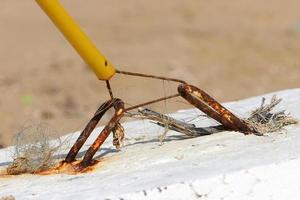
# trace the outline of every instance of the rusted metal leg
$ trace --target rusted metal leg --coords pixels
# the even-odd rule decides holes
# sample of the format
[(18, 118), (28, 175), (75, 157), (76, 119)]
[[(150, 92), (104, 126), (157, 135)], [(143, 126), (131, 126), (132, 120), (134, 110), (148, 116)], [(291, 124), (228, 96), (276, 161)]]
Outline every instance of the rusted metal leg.
[(83, 145), (86, 141), (88, 137), (89, 137), (91, 133), (95, 128), (98, 123), (103, 116), (110, 108), (114, 106), (115, 102), (120, 101), (117, 99), (111, 99), (102, 104), (98, 109), (91, 120), (88, 123), (75, 143), (70, 150), (68, 154), (65, 159), (65, 162), (68, 163), (75, 161), (76, 156)]
[(254, 131), (249, 128), (244, 121), (240, 119), (237, 117), (211, 97), (203, 91), (196, 87), (191, 85), (186, 84), (182, 84), (178, 86), (178, 91), (180, 95), (184, 98), (190, 103), (206, 114), (210, 117), (214, 119), (226, 127), (231, 130), (240, 131), (246, 134), (253, 133)]
[(119, 121), (123, 115), (125, 110), (124, 107), (124, 103), (123, 101), (119, 99), (115, 99), (114, 103), (113, 101), (113, 106), (115, 110), (115, 112), (113, 116), (109, 122), (101, 132), (90, 148), (87, 151), (83, 159), (80, 163), (79, 166), (79, 170), (84, 168), (90, 165), (93, 157), (100, 147), (102, 145), (109, 135), (117, 125), (118, 125)]
[[(254, 133), (256, 132), (247, 126), (245, 122), (237, 117), (221, 105), (215, 100), (206, 93), (198, 88), (194, 86), (188, 84), (183, 80), (165, 77), (145, 74), (132, 72), (129, 72), (117, 70), (116, 72), (120, 74), (132, 76), (136, 76), (140, 77), (157, 79), (161, 80), (170, 81), (181, 83), (178, 88), (178, 91), (180, 95), (193, 105), (223, 125), (230, 130), (233, 130), (243, 132), (246, 134), (250, 133)], [(167, 99), (176, 97), (176, 94), (168, 97), (164, 98), (157, 99), (146, 103), (134, 106), (126, 109), (130, 110), (140, 107), (138, 106), (143, 106), (162, 101)]]

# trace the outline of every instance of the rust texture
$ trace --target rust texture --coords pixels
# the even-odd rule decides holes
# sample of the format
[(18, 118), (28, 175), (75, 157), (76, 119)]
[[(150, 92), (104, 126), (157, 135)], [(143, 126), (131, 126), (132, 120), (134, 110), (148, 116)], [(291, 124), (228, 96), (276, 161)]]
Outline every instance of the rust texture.
[(214, 119), (226, 127), (230, 130), (240, 131), (247, 134), (248, 133), (253, 132), (245, 123), (245, 122), (240, 119), (233, 114), (219, 103), (211, 97), (206, 93), (198, 88), (194, 86), (185, 84), (181, 84), (183, 85), (179, 85), (178, 90), (179, 94), (190, 103), (206, 114), (210, 117)]
[(106, 85), (111, 98), (111, 99), (101, 105), (87, 125), (69, 152), (64, 162), (66, 163), (70, 163), (74, 162), (77, 154), (100, 120), (103, 116), (110, 108), (114, 107), (115, 111), (113, 116), (87, 151), (82, 161), (77, 166), (77, 170), (81, 171), (85, 169), (93, 163), (93, 158), (95, 154), (107, 138), (112, 131), (113, 133), (113, 145), (119, 148), (124, 137), (124, 130), (119, 121), (123, 117), (124, 113), (137, 108), (162, 101), (180, 96), (187, 100), (187, 101), (212, 118), (220, 123), (229, 130), (239, 131), (245, 133), (245, 134), (254, 133), (254, 130), (250, 129), (243, 120), (240, 119), (228, 110), (206, 93), (200, 89), (194, 86), (188, 84), (184, 81), (177, 79), (131, 72), (119, 71), (117, 69), (117, 73), (125, 75), (156, 79), (181, 83), (178, 87), (178, 93), (173, 95), (157, 99), (140, 104), (129, 107), (125, 109), (124, 102), (120, 99), (114, 98), (110, 83), (106, 80)]
[(103, 116), (107, 111), (108, 110), (113, 107), (116, 102), (120, 100), (116, 99), (111, 99), (102, 104), (98, 109), (91, 120), (88, 123), (82, 132), (79, 137), (70, 150), (68, 154), (65, 159), (66, 164), (67, 163), (70, 163), (74, 161), (79, 151), (90, 135), (93, 130), (94, 130), (96, 126)]
[(115, 99), (114, 103), (113, 101), (113, 106), (115, 110), (115, 112), (113, 116), (110, 120), (109, 122), (104, 128), (91, 146), (87, 151), (83, 159), (80, 163), (79, 165), (79, 169), (83, 169), (88, 166), (89, 166), (91, 162), (93, 157), (100, 147), (104, 142), (115, 127), (119, 124), (119, 120), (120, 120), (124, 113), (124, 103), (123, 101), (119, 99)]

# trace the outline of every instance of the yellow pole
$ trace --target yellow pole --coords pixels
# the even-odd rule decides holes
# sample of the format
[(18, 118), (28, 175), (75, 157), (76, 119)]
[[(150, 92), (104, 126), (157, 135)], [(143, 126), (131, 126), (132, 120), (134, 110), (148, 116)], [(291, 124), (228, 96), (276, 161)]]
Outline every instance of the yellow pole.
[(35, 0), (53, 22), (75, 49), (82, 58), (92, 69), (100, 80), (109, 80), (115, 73), (115, 69), (107, 60), (97, 49), (85, 34), (80, 28), (79, 26), (66, 11), (60, 3), (56, 0)]

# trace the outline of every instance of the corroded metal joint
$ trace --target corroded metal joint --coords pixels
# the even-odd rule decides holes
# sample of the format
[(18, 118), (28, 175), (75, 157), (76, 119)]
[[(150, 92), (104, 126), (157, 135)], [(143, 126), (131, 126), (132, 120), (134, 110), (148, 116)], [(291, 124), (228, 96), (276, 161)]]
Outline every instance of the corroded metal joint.
[(116, 111), (116, 113), (118, 112), (117, 116), (119, 116), (123, 114), (124, 106), (124, 104), (122, 100), (115, 98), (112, 99), (107, 101), (100, 106), (96, 112), (93, 117), (88, 123), (73, 146), (72, 147), (67, 156), (65, 159), (65, 162), (68, 163), (75, 161), (76, 156), (81, 148), (96, 126), (103, 116), (109, 109), (113, 107)]
[(113, 116), (110, 120), (109, 122), (104, 128), (91, 146), (87, 151), (83, 159), (80, 163), (79, 166), (79, 170), (82, 169), (83, 169), (91, 164), (93, 157), (100, 147), (104, 142), (112, 131), (114, 130), (116, 126), (118, 126), (120, 120), (123, 115), (125, 110), (123, 101), (119, 99), (112, 99), (112, 103), (110, 106), (110, 107), (114, 107), (115, 111), (114, 115)]

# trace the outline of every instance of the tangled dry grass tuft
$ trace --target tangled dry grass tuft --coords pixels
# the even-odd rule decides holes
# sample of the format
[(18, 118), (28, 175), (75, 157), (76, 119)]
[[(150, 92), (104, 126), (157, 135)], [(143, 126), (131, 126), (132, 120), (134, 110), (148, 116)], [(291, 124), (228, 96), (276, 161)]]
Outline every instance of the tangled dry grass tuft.
[(61, 148), (62, 143), (59, 139), (55, 141), (51, 141), (50, 135), (54, 133), (46, 124), (40, 124), (36, 125), (33, 125), (26, 127), (16, 135), (15, 148), (13, 154), (13, 162), (9, 165), (7, 169), (7, 173), (11, 175), (16, 175), (26, 173), (36, 173), (45, 170), (49, 169), (55, 165), (55, 156)]
[(7, 196), (5, 196), (0, 198), (0, 200), (15, 200), (15, 197), (11, 195)]
[(262, 135), (266, 134), (267, 133), (279, 131), (285, 126), (298, 123), (298, 120), (297, 120), (283, 110), (276, 112), (272, 113), (272, 110), (283, 100), (281, 99), (277, 99), (276, 95), (274, 95), (271, 100), (269, 104), (265, 104), (266, 99), (264, 97), (262, 100), (261, 106), (251, 112), (250, 117), (245, 120), (249, 125), (251, 127), (258, 133)]

